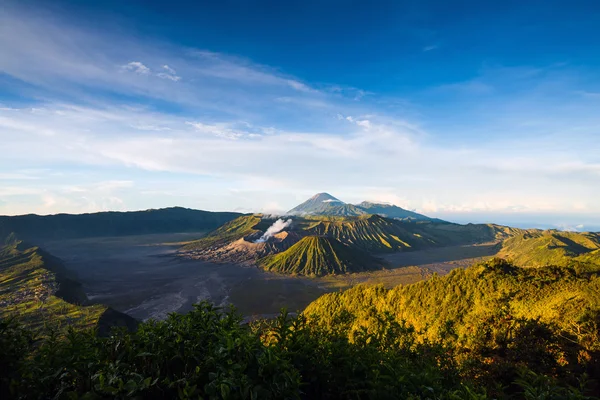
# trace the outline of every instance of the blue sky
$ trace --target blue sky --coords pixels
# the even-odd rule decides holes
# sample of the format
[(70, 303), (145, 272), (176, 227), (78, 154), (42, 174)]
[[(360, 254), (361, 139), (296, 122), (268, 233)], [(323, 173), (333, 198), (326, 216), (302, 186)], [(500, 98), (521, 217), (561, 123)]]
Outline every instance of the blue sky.
[(450, 220), (589, 229), (600, 226), (600, 35), (600, 6), (595, 2), (554, 2), (338, 1), (320, 2), (242, 1), (198, 2), (193, 6), (179, 2), (49, 1), (3, 1), (0, 12), (0, 214), (79, 212), (144, 209), (177, 205), (208, 210), (286, 211), (316, 192), (327, 191), (347, 202), (382, 201)]

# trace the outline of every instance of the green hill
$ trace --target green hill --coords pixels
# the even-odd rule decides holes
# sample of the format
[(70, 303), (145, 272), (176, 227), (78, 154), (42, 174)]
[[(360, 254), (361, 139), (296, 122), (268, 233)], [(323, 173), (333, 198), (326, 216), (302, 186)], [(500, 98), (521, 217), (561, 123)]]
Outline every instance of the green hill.
[(212, 212), (174, 207), (161, 209), (129, 212), (104, 212), (85, 214), (62, 214), (43, 216), (33, 214), (18, 216), (0, 216), (0, 237), (4, 237), (14, 231), (21, 238), (31, 241), (92, 237), (130, 235), (178, 232), (189, 232), (211, 230), (241, 215), (233, 212)]
[(15, 235), (10, 235), (0, 249), (0, 319), (15, 318), (29, 328), (39, 331), (43, 328), (53, 328), (61, 330), (67, 327), (73, 327), (78, 329), (99, 328), (99, 334), (107, 333), (109, 327), (115, 325), (134, 327), (136, 322), (130, 317), (101, 305), (86, 305), (88, 300), (80, 285), (63, 266), (59, 259), (34, 246), (30, 246), (17, 239)]
[(600, 234), (594, 233), (563, 232), (551, 230), (549, 231), (531, 231), (515, 236), (504, 241), (498, 256), (512, 260), (516, 264), (520, 266), (540, 267), (546, 265), (566, 266), (574, 260), (594, 263), (598, 263), (598, 254), (594, 252), (600, 249)]
[[(343, 292), (326, 294), (309, 305), (303, 312), (312, 322), (332, 332), (345, 332), (351, 340), (357, 340), (366, 332), (377, 334), (398, 323), (416, 332), (418, 341), (423, 343), (442, 342), (455, 349), (455, 360), (466, 373), (485, 378), (488, 384), (494, 385), (514, 379), (520, 368), (529, 368), (543, 374), (550, 374), (563, 379), (568, 376), (582, 376), (585, 370), (591, 377), (598, 374), (600, 368), (600, 274), (570, 267), (519, 268), (499, 258), (464, 269), (455, 269), (447, 275), (388, 290), (381, 286), (357, 286)], [(550, 398), (566, 398), (559, 395)]]
[(382, 268), (384, 263), (366, 253), (343, 244), (336, 239), (320, 236), (306, 236), (287, 250), (277, 254), (271, 255), (259, 260), (258, 265), (268, 271), (291, 274), (322, 276), (323, 275), (356, 272)]
[[(373, 316), (388, 312), (400, 320), (405, 320), (419, 331), (423, 330), (425, 337), (432, 338), (438, 336), (447, 328), (447, 322), (452, 320), (453, 328), (459, 339), (468, 341), (476, 320), (495, 315), (508, 315), (512, 318), (538, 319), (549, 324), (555, 324), (566, 331), (574, 333), (591, 313), (600, 317), (600, 274), (581, 272), (569, 267), (518, 268), (500, 258), (464, 269), (455, 269), (447, 275), (388, 290), (380, 286), (358, 286), (339, 293), (326, 294), (309, 305), (304, 311), (305, 315), (316, 314), (328, 325), (340, 315), (350, 315), (348, 322), (352, 329), (361, 329)], [(600, 342), (593, 345), (600, 351)]]

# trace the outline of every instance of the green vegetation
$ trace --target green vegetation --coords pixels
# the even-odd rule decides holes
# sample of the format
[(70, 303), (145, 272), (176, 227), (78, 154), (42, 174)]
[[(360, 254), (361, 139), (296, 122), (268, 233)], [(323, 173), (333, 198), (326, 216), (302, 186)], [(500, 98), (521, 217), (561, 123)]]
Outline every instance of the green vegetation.
[(28, 247), (14, 235), (10, 235), (0, 249), (0, 318), (13, 318), (34, 331), (52, 330), (63, 331), (68, 327), (83, 329), (101, 326), (104, 333), (113, 324), (132, 326), (136, 325), (132, 318), (101, 305), (84, 306), (87, 299), (79, 283), (69, 276), (59, 260), (36, 247)]
[(587, 375), (598, 376), (600, 364), (600, 275), (578, 265), (563, 267), (518, 268), (501, 259), (495, 259), (489, 262), (454, 271), (442, 278), (435, 276), (429, 280), (388, 290), (380, 286), (358, 286), (340, 293), (326, 294), (307, 307), (304, 314), (321, 327), (334, 332), (345, 331), (350, 340), (364, 332), (377, 332), (388, 318), (404, 323), (415, 329), (417, 340), (422, 343), (441, 342), (453, 348), (453, 358), (464, 376), (470, 376), (497, 396), (501, 389), (492, 387), (495, 382), (509, 388), (517, 378), (515, 374), (521, 368), (559, 380), (565, 384), (576, 385), (574, 378)]
[[(204, 302), (187, 315), (171, 314), (166, 321), (141, 323), (137, 331), (116, 330), (106, 336), (111, 310), (73, 305), (57, 297), (61, 276), (60, 265), (36, 248), (27, 248), (12, 236), (0, 253), (2, 301), (14, 301), (9, 292), (33, 293), (33, 297), (18, 297), (18, 307), (0, 315), (0, 398), (74, 398), (337, 399), (587, 399), (600, 388), (594, 378), (600, 373), (600, 274), (594, 265), (577, 260), (564, 267), (519, 268), (500, 258), (455, 271), (442, 278), (434, 274), (429, 280), (393, 288), (360, 285), (341, 292), (327, 294), (312, 303), (297, 318), (283, 314), (274, 320), (245, 324), (234, 311), (224, 312)], [(351, 263), (369, 256), (330, 237), (304, 237), (286, 251), (266, 258), (268, 268), (284, 268), (287, 272), (326, 273), (330, 267), (339, 272), (348, 271)], [(247, 218), (220, 230), (223, 235), (252, 231), (261, 218)], [(53, 302), (71, 307), (65, 316)], [(584, 254), (593, 259), (598, 250)], [(91, 310), (85, 317), (76, 313)]]
[(551, 230), (549, 231), (530, 231), (510, 238), (503, 242), (502, 247), (498, 255), (511, 260), (519, 266), (536, 267), (551, 265), (566, 266), (575, 261), (600, 265), (600, 258), (598, 250), (600, 249), (600, 234), (594, 233), (563, 232)]
[(268, 271), (292, 274), (319, 276), (330, 274), (340, 274), (351, 272), (357, 272), (383, 268), (384, 262), (361, 251), (346, 245), (333, 238), (318, 236), (306, 236), (287, 250), (280, 253), (268, 256), (259, 260), (258, 265)]
[(69, 238), (75, 238), (148, 234), (174, 232), (195, 232), (213, 229), (241, 215), (233, 212), (211, 212), (175, 207), (162, 209), (131, 212), (104, 212), (78, 215), (62, 214), (43, 216), (36, 215), (8, 216), (0, 216), (0, 237), (5, 237), (14, 231), (21, 238), (32, 241), (45, 240), (57, 240)]
[[(473, 337), (476, 344), (467, 351), (441, 336), (432, 341), (422, 341), (414, 328), (388, 313), (372, 314), (372, 323), (349, 334), (345, 322), (350, 316), (342, 316), (329, 326), (313, 317), (290, 317), (284, 313), (274, 320), (245, 325), (234, 311), (224, 312), (207, 303), (200, 303), (187, 315), (172, 314), (164, 321), (142, 323), (136, 332), (114, 331), (109, 337), (101, 338), (88, 331), (71, 331), (63, 338), (50, 335), (38, 342), (31, 333), (10, 322), (0, 321), (0, 397), (29, 399), (45, 398), (70, 399), (74, 398), (221, 399), (428, 399), (592, 399), (585, 394), (594, 388), (582, 372), (593, 362), (597, 362), (597, 354), (578, 362), (578, 345), (565, 343), (549, 326), (534, 320), (499, 319), (492, 321), (482, 319), (476, 329), (489, 328), (492, 334), (477, 331)], [(565, 359), (555, 363), (557, 356)]]

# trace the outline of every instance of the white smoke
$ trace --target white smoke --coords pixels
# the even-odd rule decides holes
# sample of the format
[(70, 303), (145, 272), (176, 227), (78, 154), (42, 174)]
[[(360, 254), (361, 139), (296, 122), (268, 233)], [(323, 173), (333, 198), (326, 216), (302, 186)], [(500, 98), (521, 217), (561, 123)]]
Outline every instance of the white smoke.
[(264, 234), (259, 239), (254, 242), (257, 243), (261, 243), (265, 242), (273, 236), (287, 227), (291, 225), (292, 221), (292, 219), (287, 219), (289, 220), (285, 221), (282, 219), (278, 219), (274, 224), (270, 226)]
[(342, 203), (340, 202), (342, 201), (335, 199), (326, 199), (328, 200), (323, 200), (323, 203), (338, 202)]

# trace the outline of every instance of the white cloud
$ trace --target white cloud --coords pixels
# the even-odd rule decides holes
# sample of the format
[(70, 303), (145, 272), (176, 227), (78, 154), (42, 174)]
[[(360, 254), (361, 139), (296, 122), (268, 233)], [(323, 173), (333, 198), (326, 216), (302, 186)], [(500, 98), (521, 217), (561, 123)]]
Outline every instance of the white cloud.
[(176, 75), (176, 71), (172, 68), (167, 65), (163, 65), (163, 69), (165, 69), (168, 73), (172, 75)]
[(180, 80), (181, 79), (179, 76), (173, 75), (166, 73), (162, 73), (162, 72), (157, 74), (157, 77), (164, 79), (167, 79), (176, 82)]
[(193, 126), (197, 131), (206, 134), (214, 135), (214, 136), (227, 139), (234, 140), (238, 139), (246, 135), (245, 132), (232, 129), (228, 123), (214, 124), (208, 124), (200, 122), (191, 122), (187, 121), (186, 124)]
[(162, 69), (163, 68), (166, 72), (163, 72), (157, 73), (158, 78), (167, 79), (174, 81), (178, 81), (182, 78), (177, 75), (177, 74), (175, 70), (167, 65), (163, 65)]
[(134, 61), (122, 66), (122, 70), (129, 71), (142, 75), (149, 75), (151, 71), (148, 67), (146, 67), (143, 63), (136, 61)]

